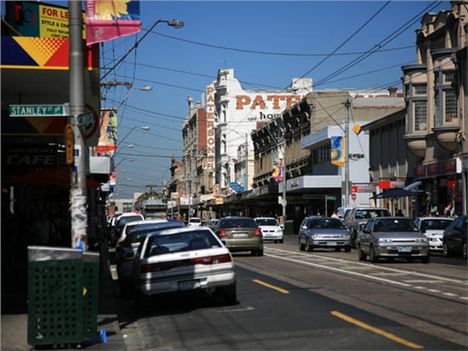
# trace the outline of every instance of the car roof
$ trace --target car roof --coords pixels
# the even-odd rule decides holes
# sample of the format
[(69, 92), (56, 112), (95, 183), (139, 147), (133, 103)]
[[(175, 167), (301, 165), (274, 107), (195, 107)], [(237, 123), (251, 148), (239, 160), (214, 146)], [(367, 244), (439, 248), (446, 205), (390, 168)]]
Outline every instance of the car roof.
[(221, 218), (222, 219), (253, 219), (252, 217), (236, 216), (228, 216)]
[(454, 219), (455, 218), (447, 217), (419, 217), (417, 218), (423, 221), (426, 220), (449, 220), (453, 221)]
[(143, 224), (150, 224), (165, 223), (169, 221), (166, 219), (152, 219), (150, 220), (143, 220), (126, 223), (126, 226), (131, 226)]
[(256, 217), (253, 219), (272, 219), (276, 220), (276, 218), (274, 217)]
[(149, 236), (168, 235), (169, 235), (181, 233), (191, 232), (203, 230), (210, 231), (208, 232), (212, 233), (211, 229), (205, 226), (200, 226), (196, 227), (185, 227), (175, 228), (165, 229), (159, 232), (159, 233), (152, 234)]
[(383, 220), (395, 220), (399, 219), (400, 220), (402, 219), (407, 220), (411, 220), (412, 222), (412, 218), (399, 216), (389, 216), (385, 217), (374, 217), (369, 219), (371, 219), (378, 220), (376, 219)]
[(354, 207), (354, 209), (359, 210), (385, 210), (390, 211), (386, 208), (382, 207), (376, 207), (358, 206), (359, 207)]

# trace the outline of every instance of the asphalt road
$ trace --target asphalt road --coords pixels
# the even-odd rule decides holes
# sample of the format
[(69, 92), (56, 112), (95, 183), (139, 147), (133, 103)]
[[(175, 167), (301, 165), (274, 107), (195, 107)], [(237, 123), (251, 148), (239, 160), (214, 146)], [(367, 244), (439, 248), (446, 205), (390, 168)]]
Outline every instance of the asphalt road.
[(321, 350), (325, 349), (354, 350), (398, 350), (402, 349), (451, 350), (468, 349), (468, 281), (466, 260), (434, 257), (429, 264), (399, 262), (372, 264), (358, 261), (354, 249), (350, 253), (330, 251), (299, 252), (294, 237), (287, 237), (284, 244), (267, 244), (264, 257), (255, 257), (244, 254), (235, 254), (238, 289), (238, 305), (226, 306), (222, 302), (203, 294), (179, 294), (155, 299), (152, 305), (140, 309), (132, 299), (119, 299), (118, 304), (119, 322), (128, 350), (182, 350), (189, 349), (212, 350), (260, 350), (264, 349), (291, 350)]

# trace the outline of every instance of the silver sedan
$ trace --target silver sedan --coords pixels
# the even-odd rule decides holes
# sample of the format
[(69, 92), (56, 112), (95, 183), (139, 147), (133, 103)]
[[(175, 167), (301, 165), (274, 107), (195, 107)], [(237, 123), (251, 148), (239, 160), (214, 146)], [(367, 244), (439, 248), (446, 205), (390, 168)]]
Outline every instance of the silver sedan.
[(402, 217), (378, 217), (370, 219), (359, 234), (357, 242), (358, 254), (359, 260), (364, 260), (369, 256), (371, 262), (375, 263), (381, 258), (408, 258), (406, 259), (419, 258), (424, 263), (429, 263), (429, 251), (430, 247), (427, 237), (423, 235), (415, 224), (411, 219)]
[(299, 230), (298, 243), (299, 250), (311, 251), (315, 248), (334, 248), (337, 252), (342, 248), (347, 252), (349, 252), (351, 248), (350, 241), (350, 236), (348, 230), (345, 228), (340, 220), (335, 218), (314, 216), (310, 217), (306, 217), (303, 221)]

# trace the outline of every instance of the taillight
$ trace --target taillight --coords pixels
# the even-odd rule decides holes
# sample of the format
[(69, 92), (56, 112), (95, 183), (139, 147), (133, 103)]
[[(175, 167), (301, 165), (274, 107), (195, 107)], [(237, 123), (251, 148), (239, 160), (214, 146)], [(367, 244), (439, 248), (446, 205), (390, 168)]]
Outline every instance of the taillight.
[(226, 233), (224, 229), (221, 229), (219, 232), (219, 236), (222, 237), (226, 236)]
[(202, 264), (206, 265), (213, 264), (218, 264), (230, 262), (232, 261), (231, 256), (228, 254), (224, 254), (222, 255), (210, 256), (193, 258), (191, 261), (195, 264)]
[(140, 269), (141, 273), (149, 273), (161, 270), (158, 264), (144, 264), (146, 265), (141, 265)]
[(261, 236), (262, 233), (261, 232), (260, 228), (256, 228), (255, 232), (255, 236)]

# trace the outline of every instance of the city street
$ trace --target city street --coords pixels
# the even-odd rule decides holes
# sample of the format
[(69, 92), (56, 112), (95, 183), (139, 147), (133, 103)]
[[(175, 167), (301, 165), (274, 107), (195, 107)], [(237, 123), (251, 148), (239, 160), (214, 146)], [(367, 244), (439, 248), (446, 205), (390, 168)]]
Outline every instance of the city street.
[(398, 262), (383, 262), (376, 264), (358, 261), (355, 249), (349, 253), (330, 251), (299, 252), (296, 243), (296, 236), (287, 236), (284, 244), (266, 244), (264, 257), (256, 257), (241, 253), (233, 255), (236, 265), (239, 304), (227, 307), (216, 299), (200, 294), (167, 296), (155, 299), (151, 306), (138, 307), (132, 299), (117, 299), (117, 310), (121, 331), (128, 349), (139, 350), (204, 349), (208, 350), (231, 349), (368, 349), (428, 349), (451, 350), (467, 348), (468, 283), (466, 260), (433, 256), (429, 264)]

